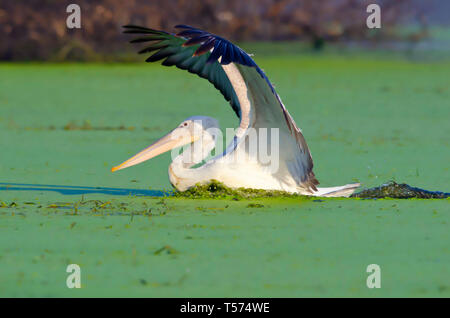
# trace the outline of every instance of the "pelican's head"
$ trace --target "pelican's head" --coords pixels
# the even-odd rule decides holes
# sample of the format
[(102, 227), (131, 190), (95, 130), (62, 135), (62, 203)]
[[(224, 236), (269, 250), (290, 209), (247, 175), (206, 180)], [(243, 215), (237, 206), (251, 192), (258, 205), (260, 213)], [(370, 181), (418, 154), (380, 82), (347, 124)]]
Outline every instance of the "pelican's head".
[(114, 172), (140, 163), (155, 157), (161, 154), (171, 150), (177, 147), (180, 147), (194, 142), (203, 137), (208, 129), (218, 128), (218, 121), (213, 118), (205, 116), (192, 116), (185, 120), (169, 133), (121, 164), (112, 168), (111, 171)]

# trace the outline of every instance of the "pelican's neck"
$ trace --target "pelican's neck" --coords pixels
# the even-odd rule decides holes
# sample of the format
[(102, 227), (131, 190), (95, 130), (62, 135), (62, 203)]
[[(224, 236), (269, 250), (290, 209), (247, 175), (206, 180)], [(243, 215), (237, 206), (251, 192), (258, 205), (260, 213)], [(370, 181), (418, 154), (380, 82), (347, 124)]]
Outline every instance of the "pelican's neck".
[(187, 146), (185, 150), (173, 160), (169, 167), (169, 177), (171, 182), (178, 190), (183, 191), (201, 181), (201, 175), (198, 170), (200, 170), (203, 166), (193, 169), (192, 167), (200, 163), (210, 155), (216, 144), (215, 136), (214, 136), (206, 130), (202, 130), (200, 138), (196, 141)]

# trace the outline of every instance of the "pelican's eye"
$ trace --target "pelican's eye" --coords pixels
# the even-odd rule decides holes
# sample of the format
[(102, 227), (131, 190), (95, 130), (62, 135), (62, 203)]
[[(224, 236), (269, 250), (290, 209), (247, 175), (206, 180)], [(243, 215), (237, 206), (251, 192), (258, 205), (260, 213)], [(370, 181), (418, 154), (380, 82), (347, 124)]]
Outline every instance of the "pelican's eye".
[(182, 125), (186, 127), (188, 124), (187, 122), (186, 122)]

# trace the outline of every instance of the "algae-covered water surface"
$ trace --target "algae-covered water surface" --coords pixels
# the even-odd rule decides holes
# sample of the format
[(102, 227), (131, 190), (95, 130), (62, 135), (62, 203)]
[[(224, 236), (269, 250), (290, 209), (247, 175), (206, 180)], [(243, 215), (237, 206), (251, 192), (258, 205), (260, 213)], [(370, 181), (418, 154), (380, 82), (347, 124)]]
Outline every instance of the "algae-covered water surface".
[[(232, 197), (204, 199), (193, 196), (165, 196), (171, 189), (167, 176), (170, 154), (163, 155), (143, 164), (112, 174), (110, 168), (145, 147), (190, 115), (205, 115), (219, 118), (222, 127), (237, 127), (238, 121), (222, 97), (208, 82), (179, 70), (144, 64), (21, 64), (1, 64), (0, 74), (0, 296), (149, 296), (153, 297), (236, 296), (292, 297), (303, 296), (450, 296), (450, 212), (448, 199), (307, 199), (291, 197)], [(303, 57), (254, 57), (264, 69), (307, 139), (315, 164), (315, 174), (324, 187), (360, 181), (364, 187), (374, 187), (391, 180), (430, 190), (449, 192), (449, 157), (450, 64), (446, 62), (421, 63), (395, 59), (344, 58), (335, 56)], [(80, 265), (82, 289), (69, 289), (66, 285), (68, 264)], [(378, 264), (381, 269), (381, 289), (369, 289), (366, 284), (368, 264)]]

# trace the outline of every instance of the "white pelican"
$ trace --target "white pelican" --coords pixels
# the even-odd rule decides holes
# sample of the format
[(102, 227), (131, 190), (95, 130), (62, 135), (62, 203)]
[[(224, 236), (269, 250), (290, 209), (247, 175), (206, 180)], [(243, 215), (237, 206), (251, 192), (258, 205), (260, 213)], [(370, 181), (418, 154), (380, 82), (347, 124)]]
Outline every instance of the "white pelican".
[[(247, 53), (222, 37), (185, 25), (175, 26), (182, 31), (175, 34), (127, 24), (125, 33), (144, 34), (130, 43), (150, 42), (149, 46), (138, 53), (156, 52), (145, 61), (152, 62), (164, 59), (162, 64), (166, 66), (176, 66), (207, 79), (222, 93), (240, 119), (240, 124), (236, 131), (233, 141), (222, 154), (214, 156), (199, 167), (193, 167), (204, 160), (215, 146), (216, 140), (210, 130), (219, 128), (217, 120), (210, 117), (200, 116), (189, 117), (167, 135), (116, 167), (112, 168), (112, 172), (138, 164), (177, 147), (190, 144), (187, 150), (175, 158), (169, 167), (169, 180), (178, 191), (184, 191), (199, 183), (204, 184), (216, 179), (232, 189), (239, 187), (270, 190), (279, 190), (313, 196), (349, 196), (360, 185), (356, 183), (336, 187), (320, 188), (313, 172), (313, 161), (305, 139), (270, 82), (264, 73)], [(251, 153), (248, 145), (251, 130), (258, 132), (265, 130), (268, 136), (265, 140), (265, 144), (259, 146), (269, 148), (276, 142), (278, 147), (273, 153), (277, 154), (276, 169), (272, 169), (259, 158), (257, 149), (256, 153)], [(229, 160), (236, 157), (240, 160)]]

